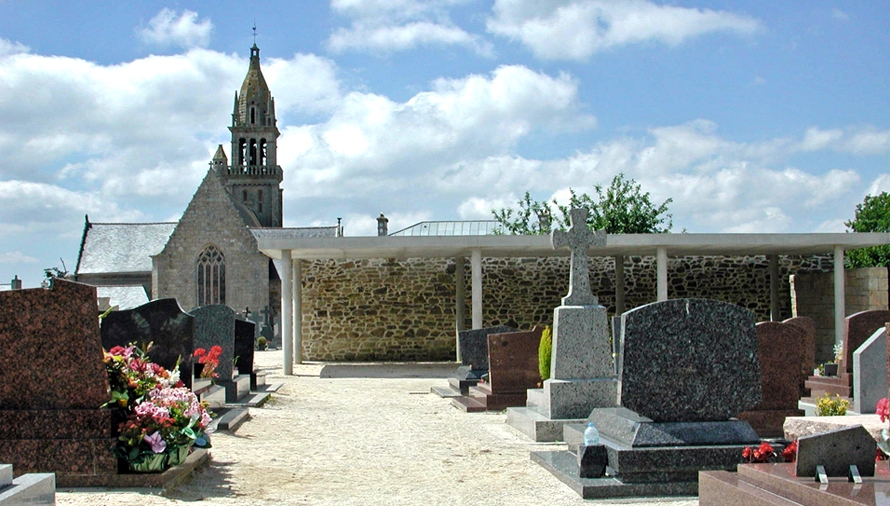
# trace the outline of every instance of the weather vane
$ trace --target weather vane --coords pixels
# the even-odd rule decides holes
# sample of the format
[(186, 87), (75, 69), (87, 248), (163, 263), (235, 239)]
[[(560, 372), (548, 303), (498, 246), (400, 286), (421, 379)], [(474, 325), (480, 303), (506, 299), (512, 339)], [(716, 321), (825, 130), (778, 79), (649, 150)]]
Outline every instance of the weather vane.
[(256, 43), (256, 38), (257, 34), (256, 32), (257, 28), (256, 27), (256, 23), (254, 21), (252, 29), (253, 31), (254, 46)]

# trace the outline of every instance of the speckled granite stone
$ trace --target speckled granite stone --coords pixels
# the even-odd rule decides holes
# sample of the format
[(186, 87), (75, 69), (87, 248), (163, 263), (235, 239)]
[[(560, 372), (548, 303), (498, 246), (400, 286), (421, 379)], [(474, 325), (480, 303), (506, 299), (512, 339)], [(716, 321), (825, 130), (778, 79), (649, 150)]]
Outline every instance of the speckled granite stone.
[(236, 359), (235, 365), (240, 374), (250, 374), (254, 372), (255, 330), (255, 323), (247, 320), (235, 319), (235, 331), (234, 352)]
[(551, 379), (569, 380), (610, 377), (615, 377), (615, 372), (612, 357), (612, 349), (609, 341), (608, 322), (605, 308), (601, 306), (559, 306), (554, 311), (554, 319), (551, 372)]
[(761, 402), (760, 373), (753, 313), (736, 305), (705, 299), (676, 299), (647, 305), (625, 312), (622, 316), (622, 336), (619, 357), (619, 400), (621, 405), (657, 422), (708, 421), (726, 420)]
[(880, 328), (885, 326), (890, 320), (890, 311), (886, 310), (872, 310), (870, 311), (863, 311), (846, 317), (845, 322), (845, 328), (843, 348), (843, 357), (839, 365), (839, 371), (853, 374), (853, 353)]
[[(762, 401), (751, 409), (751, 411), (780, 410), (796, 410), (799, 397), (799, 371), (793, 365), (801, 362), (805, 331), (798, 326), (776, 322), (761, 322), (756, 325), (761, 376)], [(782, 436), (781, 423), (775, 429), (776, 437)], [(790, 416), (803, 416), (803, 412)]]
[(537, 383), (541, 380), (538, 365), (538, 348), (544, 326), (536, 326), (533, 330), (529, 331), (489, 334), (488, 338), (489, 346), (489, 384), (493, 393), (524, 393), (527, 389), (536, 387)]
[(182, 381), (190, 388), (192, 383), (193, 370), (194, 330), (194, 318), (183, 311), (175, 299), (167, 298), (155, 300), (131, 310), (115, 311), (106, 316), (101, 323), (102, 345), (107, 349), (117, 346), (126, 346), (134, 342), (142, 346), (151, 342), (155, 343), (148, 354), (153, 361), (166, 368), (172, 369), (181, 358), (180, 369)]
[(212, 346), (217, 345), (221, 347), (222, 351), (216, 371), (218, 375), (218, 380), (223, 382), (232, 380), (233, 374), (233, 362), (235, 355), (235, 312), (227, 306), (218, 304), (200, 307), (192, 310), (190, 314), (195, 317), (194, 332), (194, 348), (203, 348), (208, 351)]
[(108, 383), (102, 359), (102, 347), (99, 335), (96, 289), (88, 285), (56, 280), (51, 289), (31, 289), (0, 292), (0, 410), (17, 409), (96, 409), (108, 400)]
[(816, 366), (816, 344), (815, 340), (816, 330), (815, 323), (812, 318), (804, 316), (798, 316), (783, 321), (782, 323), (794, 325), (800, 328), (804, 331), (803, 338), (803, 351), (801, 368), (800, 389), (799, 396), (804, 397), (808, 395), (808, 391), (805, 387), (805, 381), (812, 374)]
[(489, 366), (488, 343), (488, 338), (489, 334), (513, 332), (518, 329), (506, 326), (496, 326), (486, 328), (462, 331), (458, 332), (458, 340), (460, 351), (460, 361), (463, 366), (469, 366), (469, 371), (487, 371)]
[(570, 209), (570, 219), (571, 225), (568, 231), (556, 230), (551, 231), (551, 244), (554, 249), (559, 249), (567, 246), (571, 249), (569, 290), (567, 296), (562, 299), (562, 306), (593, 306), (598, 305), (598, 298), (591, 292), (587, 251), (594, 246), (606, 246), (606, 233), (602, 231), (591, 231), (587, 225), (588, 210), (584, 208)]
[(858, 349), (854, 351), (853, 366), (853, 410), (860, 414), (867, 414), (874, 413), (876, 405), (880, 399), (887, 396), (887, 388), (883, 381), (887, 376), (887, 338), (886, 327), (882, 326)]
[(876, 442), (868, 431), (861, 425), (830, 431), (824, 433), (800, 437), (798, 441), (798, 453), (795, 465), (796, 477), (815, 477), (816, 465), (824, 465), (827, 476), (834, 477), (844, 477), (848, 475), (850, 465), (857, 465), (861, 477), (874, 476), (875, 470), (875, 456), (877, 448)]

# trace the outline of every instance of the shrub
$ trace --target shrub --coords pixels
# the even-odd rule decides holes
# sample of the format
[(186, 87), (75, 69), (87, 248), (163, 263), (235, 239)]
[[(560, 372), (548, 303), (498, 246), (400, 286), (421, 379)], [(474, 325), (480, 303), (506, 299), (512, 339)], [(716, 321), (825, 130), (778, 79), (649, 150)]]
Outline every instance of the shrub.
[(538, 353), (539, 371), (542, 381), (549, 379), (550, 377), (551, 356), (552, 350), (552, 338), (550, 326), (546, 326), (542, 332)]
[(849, 405), (849, 401), (840, 398), (839, 394), (836, 394), (833, 400), (827, 392), (826, 394), (817, 401), (816, 412), (817, 416), (844, 416)]

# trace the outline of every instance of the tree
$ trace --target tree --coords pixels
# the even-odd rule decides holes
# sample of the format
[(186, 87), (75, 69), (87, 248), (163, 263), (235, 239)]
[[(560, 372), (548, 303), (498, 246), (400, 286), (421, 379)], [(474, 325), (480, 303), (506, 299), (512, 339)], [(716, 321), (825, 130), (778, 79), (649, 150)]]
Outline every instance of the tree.
[[(492, 212), (501, 227), (502, 233), (531, 235), (549, 233), (554, 225), (565, 231), (570, 225), (569, 210), (582, 207), (589, 209), (587, 223), (592, 230), (604, 230), (608, 233), (668, 233), (672, 226), (671, 215), (667, 213), (668, 205), (672, 202), (670, 198), (657, 206), (652, 203), (648, 192), (642, 192), (640, 184), (631, 179), (625, 179), (624, 173), (620, 173), (613, 178), (609, 187), (605, 189), (600, 185), (595, 185), (596, 199), (586, 194), (578, 195), (573, 189), (569, 189), (571, 196), (568, 205), (562, 205), (554, 199), (549, 203), (533, 201), (528, 190), (523, 199), (518, 202), (518, 211), (508, 208)], [(535, 225), (530, 224), (533, 212), (539, 218)], [(557, 216), (553, 216), (551, 204), (560, 212)]]
[[(857, 204), (854, 219), (845, 223), (850, 232), (890, 232), (890, 194), (883, 192), (876, 196), (867, 195), (862, 203)], [(846, 267), (890, 267), (890, 245), (885, 245), (848, 251), (846, 255)]]

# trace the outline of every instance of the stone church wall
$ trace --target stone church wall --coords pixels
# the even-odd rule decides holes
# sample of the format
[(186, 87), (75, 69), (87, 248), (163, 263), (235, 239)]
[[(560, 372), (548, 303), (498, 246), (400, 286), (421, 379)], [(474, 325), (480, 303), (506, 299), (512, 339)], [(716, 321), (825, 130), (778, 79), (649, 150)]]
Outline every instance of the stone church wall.
[[(427, 361), (455, 359), (455, 259), (410, 259), (402, 261), (376, 259), (372, 260), (320, 260), (303, 262), (303, 343), (305, 359), (329, 361)], [(567, 293), (569, 262), (567, 257), (550, 258), (483, 258), (483, 326), (507, 325), (527, 330), (539, 323), (552, 324), (553, 310)], [(711, 298), (737, 304), (752, 310), (758, 321), (769, 320), (769, 270), (766, 256), (748, 257), (670, 257), (668, 268), (669, 297)], [(656, 301), (656, 270), (654, 257), (625, 257), (625, 310)], [(785, 257), (780, 257), (780, 311), (782, 319), (792, 316), (789, 275), (797, 272), (832, 269), (831, 257)], [(615, 310), (614, 258), (591, 258), (591, 287), (611, 316)], [(464, 272), (466, 291), (466, 328), (470, 327), (471, 312), (470, 263), (467, 259)]]

